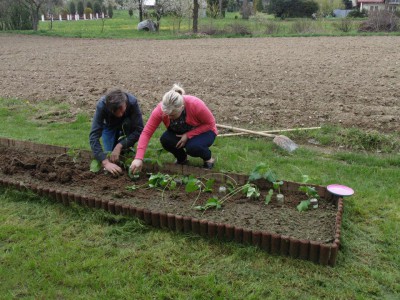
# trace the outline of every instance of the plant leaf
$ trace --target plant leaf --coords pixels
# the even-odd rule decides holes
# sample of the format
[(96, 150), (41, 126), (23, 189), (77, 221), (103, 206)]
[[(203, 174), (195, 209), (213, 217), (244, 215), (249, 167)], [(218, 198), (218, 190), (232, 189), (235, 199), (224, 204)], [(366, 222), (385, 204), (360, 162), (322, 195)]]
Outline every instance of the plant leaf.
[(185, 191), (189, 193), (192, 192), (197, 191), (199, 188), (198, 184), (198, 180), (195, 178), (191, 178), (193, 179), (189, 179), (189, 180), (185, 187)]
[(101, 168), (101, 164), (98, 160), (94, 159), (91, 162), (90, 167), (90, 171), (94, 173), (95, 173), (99, 172)]
[(297, 208), (299, 212), (306, 211), (308, 210), (310, 202), (310, 200), (305, 200), (301, 201), (299, 205), (298, 204)]
[(270, 202), (272, 198), (273, 193), (273, 189), (270, 189), (268, 193), (265, 198), (265, 203), (267, 206)]

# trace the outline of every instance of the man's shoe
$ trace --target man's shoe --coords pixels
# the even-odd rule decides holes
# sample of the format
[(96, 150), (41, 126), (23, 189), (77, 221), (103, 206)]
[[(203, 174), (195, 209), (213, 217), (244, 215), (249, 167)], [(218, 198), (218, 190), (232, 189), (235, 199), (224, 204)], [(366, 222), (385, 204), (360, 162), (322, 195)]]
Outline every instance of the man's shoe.
[(211, 159), (210, 161), (204, 161), (203, 168), (208, 169), (212, 169), (214, 167), (215, 159)]

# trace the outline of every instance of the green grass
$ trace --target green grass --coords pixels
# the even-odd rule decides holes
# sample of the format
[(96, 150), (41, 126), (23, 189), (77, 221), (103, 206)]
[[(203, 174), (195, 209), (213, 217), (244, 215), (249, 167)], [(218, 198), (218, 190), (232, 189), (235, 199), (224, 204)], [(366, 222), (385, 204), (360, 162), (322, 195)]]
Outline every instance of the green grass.
[[(0, 188), (0, 294), (4, 299), (25, 298), (109, 299), (114, 298), (148, 299), (398, 299), (400, 292), (400, 242), (398, 238), (400, 227), (399, 191), (400, 173), (400, 155), (394, 151), (387, 154), (363, 151), (319, 151), (302, 147), (290, 155), (278, 149), (271, 141), (262, 138), (229, 137), (217, 139), (212, 151), (217, 160), (216, 170), (249, 173), (258, 162), (266, 162), (284, 180), (300, 181), (302, 173), (309, 175), (315, 184), (341, 183), (353, 187), (355, 195), (345, 199), (345, 210), (342, 228), (342, 245), (335, 268), (319, 266), (310, 262), (270, 255), (252, 247), (203, 239), (196, 236), (173, 233), (148, 227), (135, 220), (79, 207), (65, 207), (32, 194)], [(0, 99), (0, 136), (87, 149), (91, 116), (83, 115), (72, 117), (67, 106), (50, 102), (33, 105), (22, 100)], [(328, 128), (313, 134), (321, 139), (344, 128)], [(158, 139), (154, 137), (150, 148), (160, 148)], [(172, 161), (171, 155), (162, 154), (161, 161)], [(362, 142), (352, 141), (353, 147)], [(59, 115), (48, 112), (59, 110)], [(193, 158), (195, 164), (202, 163)], [(300, 139), (303, 133), (297, 135)]]
[[(159, 32), (149, 32), (137, 31), (138, 17), (130, 17), (127, 10), (116, 10), (112, 19), (105, 19), (104, 24), (102, 20), (58, 21), (54, 21), (52, 25), (50, 21), (39, 22), (39, 29), (37, 32), (31, 31), (12, 31), (17, 33), (52, 36), (87, 38), (118, 38), (141, 39), (164, 39), (193, 38), (193, 36), (186, 34), (192, 32), (192, 19), (183, 18), (178, 29), (178, 20), (170, 16), (166, 16), (162, 18)], [(320, 19), (316, 22), (309, 19), (286, 19), (284, 20), (276, 19), (271, 15), (260, 13), (252, 17), (248, 20), (243, 20), (238, 12), (236, 13), (227, 13), (225, 18), (221, 19), (203, 18), (199, 18), (199, 32), (210, 32), (210, 27), (220, 31), (212, 37), (241, 37), (240, 33), (231, 30), (231, 26), (245, 26), (251, 32), (251, 36), (256, 37), (272, 36), (277, 37), (302, 36), (344, 36), (367, 35), (399, 35), (400, 32), (396, 32), (386, 33), (382, 32), (374, 33), (360, 33), (356, 30), (364, 19), (356, 19), (352, 20), (353, 26), (349, 32), (342, 32), (334, 25), (340, 23), (342, 19), (330, 18)], [(275, 32), (266, 34), (267, 26), (271, 23), (280, 28)]]

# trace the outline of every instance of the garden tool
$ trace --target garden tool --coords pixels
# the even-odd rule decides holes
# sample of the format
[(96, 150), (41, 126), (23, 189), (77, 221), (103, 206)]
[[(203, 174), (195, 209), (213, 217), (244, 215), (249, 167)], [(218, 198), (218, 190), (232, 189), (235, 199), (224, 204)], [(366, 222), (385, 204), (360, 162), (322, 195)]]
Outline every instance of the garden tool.
[[(321, 129), (321, 127), (309, 127), (307, 128), (301, 128), (283, 129), (277, 130), (259, 131), (262, 133), (266, 133), (270, 134), (284, 132), (296, 131), (309, 130)], [(235, 132), (237, 133), (233, 133), (219, 134), (218, 137), (224, 137), (235, 136), (248, 135), (251, 133), (245, 132)]]
[(291, 152), (297, 149), (298, 145), (289, 138), (283, 135), (277, 135), (273, 134), (254, 131), (236, 127), (226, 125), (216, 124), (217, 127), (227, 129), (238, 132), (242, 132), (252, 134), (273, 138), (273, 142), (278, 146), (283, 149), (289, 152)]

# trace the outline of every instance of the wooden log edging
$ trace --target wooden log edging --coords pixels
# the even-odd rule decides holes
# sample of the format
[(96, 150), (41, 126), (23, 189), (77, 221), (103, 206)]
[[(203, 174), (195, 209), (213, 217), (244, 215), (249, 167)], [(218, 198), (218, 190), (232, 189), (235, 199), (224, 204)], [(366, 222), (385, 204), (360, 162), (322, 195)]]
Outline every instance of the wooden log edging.
[[(191, 232), (198, 235), (209, 238), (216, 238), (223, 241), (231, 241), (255, 246), (271, 254), (287, 256), (298, 259), (307, 260), (323, 265), (335, 266), (337, 261), (337, 255), (340, 248), (341, 226), (344, 207), (343, 198), (332, 195), (322, 186), (314, 185), (320, 196), (326, 198), (337, 206), (335, 225), (334, 241), (330, 244), (323, 244), (315, 241), (301, 240), (291, 237), (263, 231), (253, 231), (245, 228), (235, 227), (229, 224), (219, 224), (206, 220), (199, 220), (195, 218), (153, 211), (119, 202), (99, 199), (84, 195), (80, 195), (64, 191), (51, 189), (33, 184), (25, 184), (21, 182), (17, 182), (4, 178), (0, 178), (0, 185), (5, 187), (20, 190), (30, 190), (40, 196), (47, 197), (68, 206), (73, 203), (91, 208), (102, 209), (114, 214), (138, 218), (148, 225), (158, 228), (187, 233)], [(31, 142), (0, 138), (0, 145), (12, 148), (22, 148), (33, 151), (49, 154), (59, 154), (66, 153), (70, 148), (48, 145), (38, 144)], [(172, 164), (166, 164), (165, 169), (181, 175), (212, 176), (212, 171), (189, 166), (179, 166)], [(229, 173), (229, 177), (218, 174), (216, 181), (223, 183), (230, 177), (240, 184), (247, 182), (248, 175)], [(285, 181), (282, 190), (297, 191), (301, 183)], [(156, 165), (147, 164), (146, 172), (162, 170)], [(82, 150), (78, 153), (86, 158), (91, 156), (90, 151)]]

